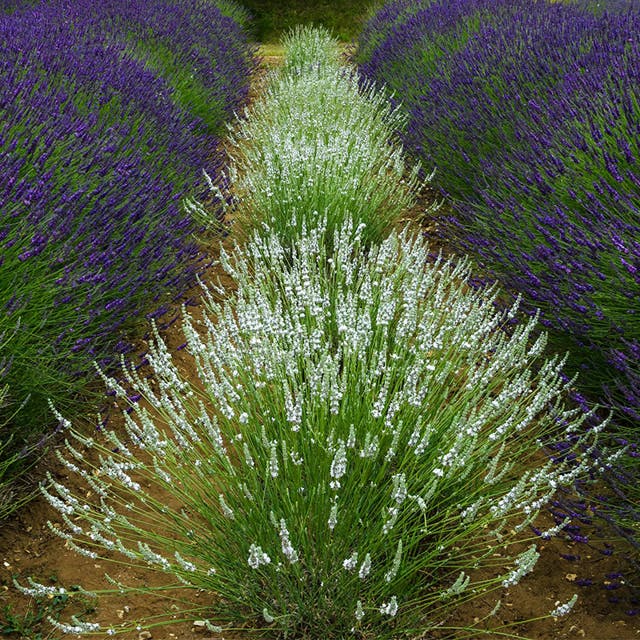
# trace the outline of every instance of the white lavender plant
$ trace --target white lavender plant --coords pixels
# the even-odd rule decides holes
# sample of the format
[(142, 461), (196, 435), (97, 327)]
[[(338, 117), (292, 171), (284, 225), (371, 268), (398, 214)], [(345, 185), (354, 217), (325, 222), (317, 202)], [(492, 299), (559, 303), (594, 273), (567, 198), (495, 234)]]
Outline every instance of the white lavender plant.
[[(310, 64), (306, 66), (287, 65), (284, 69), (274, 73), (265, 91), (237, 122), (228, 139), (229, 161), (228, 177), (237, 201), (232, 215), (238, 229), (249, 236), (253, 230), (276, 229), (291, 243), (295, 242), (303, 223), (313, 227), (321, 218), (326, 218), (328, 233), (341, 228), (347, 216), (366, 225), (365, 237), (369, 240), (381, 241), (403, 212), (414, 204), (419, 186), (418, 168), (407, 165), (396, 133), (406, 125), (406, 117), (391, 106), (385, 94), (360, 78), (356, 72), (333, 64)], [(301, 29), (291, 33), (286, 41), (286, 61), (292, 54), (294, 61), (313, 59), (321, 48), (330, 48), (326, 34), (310, 29)], [(207, 217), (203, 210), (198, 218)]]
[(286, 54), (283, 65), (284, 69), (296, 72), (309, 66), (327, 65), (336, 68), (340, 66), (341, 53), (339, 44), (328, 29), (320, 26), (298, 25), (290, 30), (280, 39)]
[[(440, 625), (457, 603), (515, 583), (535, 567), (535, 546), (518, 555), (511, 544), (526, 537), (526, 526), (561, 485), (569, 484), (585, 470), (592, 433), (578, 437), (585, 416), (563, 405), (567, 385), (560, 376), (561, 358), (544, 359), (545, 335), (534, 337), (535, 319), (503, 331), (514, 310), (498, 313), (493, 304), (497, 290), (476, 291), (465, 284), (468, 266), (432, 258), (422, 237), (394, 233), (378, 247), (366, 247), (363, 227), (347, 221), (326, 248), (327, 220), (316, 228), (304, 230), (293, 249), (275, 233), (256, 235), (243, 251), (222, 255), (222, 262), (238, 289), (221, 303), (216, 286), (205, 290), (206, 312), (200, 321), (184, 313), (184, 333), (199, 379), (185, 380), (163, 340), (156, 334), (149, 358), (154, 377), (149, 379), (127, 366), (127, 388), (105, 377), (108, 386), (123, 400), (133, 391), (145, 399), (124, 412), (126, 435), (107, 433), (102, 444), (72, 433), (66, 458), (69, 471), (85, 478), (88, 490), (75, 493), (55, 481), (45, 494), (62, 516), (59, 533), (78, 548), (107, 560), (147, 566), (205, 594), (198, 599), (206, 618), (219, 625), (238, 623), (270, 628), (274, 636), (328, 638), (382, 638)], [(581, 455), (574, 462), (552, 461), (540, 451), (549, 433), (572, 442)], [(477, 570), (491, 566), (495, 579), (478, 578)], [(84, 457), (82, 446), (96, 450)]]

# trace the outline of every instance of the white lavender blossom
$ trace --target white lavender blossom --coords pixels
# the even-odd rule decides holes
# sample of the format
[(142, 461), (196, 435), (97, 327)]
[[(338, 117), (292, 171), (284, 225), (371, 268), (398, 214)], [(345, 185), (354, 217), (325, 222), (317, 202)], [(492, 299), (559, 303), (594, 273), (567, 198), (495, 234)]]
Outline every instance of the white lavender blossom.
[(380, 613), (387, 616), (391, 617), (395, 617), (396, 613), (397, 615), (398, 607), (397, 596), (392, 596), (388, 602), (382, 604), (380, 608)]
[(227, 505), (224, 495), (221, 492), (219, 495), (219, 501), (221, 508), (222, 512), (226, 518), (233, 519), (235, 518), (234, 511)]
[(367, 553), (360, 567), (358, 575), (361, 580), (365, 579), (369, 576), (371, 569), (372, 564), (371, 557), (370, 553)]
[(330, 515), (329, 514), (328, 525), (330, 530), (333, 531), (337, 525), (338, 519), (338, 505), (337, 500), (334, 499), (331, 504)]
[(193, 572), (197, 571), (196, 565), (192, 562), (185, 560), (177, 550), (174, 554), (174, 556), (179, 566), (184, 570), (189, 572)]
[(290, 540), (290, 535), (285, 520), (281, 518), (279, 525), (279, 534), (281, 542), (282, 551), (290, 564), (295, 564), (299, 559), (298, 553), (293, 547)]
[(72, 540), (67, 540), (66, 544), (67, 548), (71, 549), (80, 555), (87, 557), (91, 559), (95, 559), (98, 558), (98, 554), (96, 552), (86, 548), (77, 544)]
[(522, 577), (531, 572), (535, 566), (538, 560), (540, 555), (535, 545), (531, 545), (528, 549), (521, 553), (515, 560), (516, 568), (509, 573), (502, 583), (503, 587), (510, 587), (518, 584)]
[(252, 544), (249, 549), (249, 554), (247, 562), (252, 569), (257, 569), (263, 565), (267, 565), (271, 563), (271, 559), (268, 554), (263, 551), (261, 547), (255, 544)]
[(357, 568), (358, 556), (358, 552), (354, 551), (349, 557), (344, 560), (342, 564), (344, 569), (351, 572)]
[(399, 516), (400, 510), (397, 506), (392, 506), (387, 509), (387, 515), (382, 528), (382, 534), (387, 535), (394, 527), (397, 521)]
[(464, 571), (461, 571), (457, 578), (452, 585), (441, 594), (442, 599), (446, 599), (450, 597), (459, 595), (466, 590), (470, 582), (470, 576), (466, 575)]
[(277, 442), (273, 440), (270, 444), (269, 471), (270, 476), (274, 479), (278, 477), (279, 471), (279, 466), (277, 452)]
[(401, 562), (403, 549), (403, 545), (402, 540), (399, 540), (393, 560), (391, 568), (385, 574), (385, 581), (388, 583), (392, 581), (396, 576), (399, 570)]
[(403, 503), (407, 496), (407, 492), (406, 479), (405, 474), (394, 474), (391, 479), (393, 486), (392, 494), (392, 498), (399, 506)]
[(556, 608), (549, 613), (553, 618), (557, 618), (562, 617), (569, 614), (573, 608), (578, 599), (578, 595), (574, 594), (570, 600), (563, 604), (556, 602)]
[(166, 570), (170, 569), (171, 563), (162, 555), (151, 550), (149, 544), (138, 540), (138, 547), (140, 555), (149, 565), (157, 565)]
[(345, 474), (346, 470), (347, 461), (346, 454), (346, 449), (344, 441), (340, 441), (339, 446), (332, 461), (330, 472), (331, 477), (339, 479)]
[(540, 537), (547, 541), (564, 529), (571, 521), (571, 517), (566, 517), (560, 522), (556, 525), (545, 530), (546, 531), (541, 532)]
[(51, 616), (47, 616), (47, 621), (55, 628), (59, 630), (64, 634), (81, 635), (95, 633), (101, 631), (101, 624), (96, 623), (81, 621), (75, 616), (71, 616), (72, 624), (66, 624), (60, 622)]
[(17, 590), (26, 595), (37, 598), (66, 595), (69, 592), (63, 587), (50, 586), (44, 585), (35, 581), (30, 577), (26, 578), (30, 587), (25, 587), (20, 584), (14, 576), (13, 581), (14, 586)]

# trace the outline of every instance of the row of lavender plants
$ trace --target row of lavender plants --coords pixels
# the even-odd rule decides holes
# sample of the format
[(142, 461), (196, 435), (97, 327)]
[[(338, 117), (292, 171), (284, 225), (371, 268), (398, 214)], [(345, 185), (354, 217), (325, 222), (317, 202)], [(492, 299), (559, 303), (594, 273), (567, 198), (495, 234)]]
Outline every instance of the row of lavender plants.
[(232, 117), (246, 84), (246, 71), (252, 56), (241, 28), (248, 26), (248, 13), (238, 4), (221, 0), (191, 0), (172, 3), (167, 7), (165, 2), (125, 2), (121, 0), (105, 0), (99, 3), (81, 0), (68, 6), (60, 2), (67, 23), (81, 22), (85, 37), (103, 39), (107, 42), (117, 42), (123, 53), (141, 61), (147, 69), (162, 77), (171, 90), (172, 101), (202, 121), (213, 135), (220, 133), (226, 120)]
[(32, 4), (29, 0), (5, 0), (0, 7), (0, 14), (8, 14), (13, 12), (19, 9), (23, 9)]
[(182, 198), (200, 188), (203, 168), (215, 174), (219, 169), (216, 132), (245, 98), (254, 54), (232, 3), (196, 0), (95, 3), (87, 0), (70, 3), (53, 0), (0, 17), (0, 298), (2, 305), (0, 332), (9, 339), (4, 351), (3, 382), (9, 385), (4, 415), (12, 417), (0, 436), (11, 454), (33, 434), (42, 434), (52, 422), (46, 398), (72, 412), (79, 408), (78, 394), (94, 374), (92, 361), (106, 363), (128, 348), (123, 340), (146, 314), (162, 314), (166, 303), (189, 287), (200, 267), (201, 253), (192, 236), (197, 226), (181, 205)]
[[(554, 345), (571, 348), (570, 368), (581, 371), (579, 385), (594, 400), (614, 408), (620, 445), (636, 440), (640, 413), (640, 214), (640, 128), (640, 95), (638, 91), (640, 72), (640, 2), (558, 3), (517, 0), (465, 0), (409, 2), (398, 0), (381, 9), (364, 31), (360, 45), (361, 71), (368, 79), (383, 82), (397, 91), (411, 120), (404, 142), (414, 155), (438, 166), (437, 182), (454, 204), (455, 214), (442, 222), (443, 231), (462, 251), (473, 253), (488, 275), (498, 277), (511, 292), (521, 294), (530, 312), (541, 309), (541, 322), (553, 332)], [(628, 501), (623, 520), (639, 531), (636, 449), (631, 447), (625, 468), (636, 477), (628, 485)]]
[[(497, 287), (476, 290), (468, 286), (469, 265), (435, 257), (420, 232), (398, 228), (403, 209), (414, 202), (419, 184), (403, 157), (395, 132), (403, 121), (382, 96), (339, 65), (336, 42), (324, 31), (301, 29), (285, 39), (287, 60), (230, 138), (236, 248), (221, 251), (220, 263), (229, 278), (204, 286), (204, 308), (197, 318), (184, 310), (185, 349), (174, 355), (156, 330), (148, 358), (152, 375), (125, 364), (123, 380), (104, 375), (108, 388), (121, 401), (126, 431), (108, 431), (89, 439), (59, 416), (69, 435), (62, 461), (77, 480), (67, 486), (53, 481), (43, 494), (62, 516), (52, 528), (72, 549), (99, 562), (146, 566), (167, 576), (156, 592), (165, 594), (170, 586), (196, 591), (198, 602), (185, 614), (200, 617), (200, 627), (217, 634), (250, 627), (273, 638), (383, 638), (445, 633), (455, 607), (481, 595), (488, 604), (479, 625), (496, 626), (498, 634), (511, 635), (495, 615), (496, 592), (516, 585), (535, 566), (539, 553), (528, 526), (558, 488), (586, 472), (599, 427), (586, 434), (582, 426), (588, 415), (566, 405), (568, 389), (560, 357), (544, 358), (546, 335), (534, 336), (536, 319), (511, 327), (516, 308), (496, 310)], [(76, 618), (57, 627), (70, 634), (131, 632), (177, 619), (175, 605), (164, 620), (129, 619), (105, 625)], [(571, 444), (563, 456), (541, 457), (539, 448), (560, 430)], [(34, 579), (17, 587), (30, 596), (47, 598), (53, 589)], [(123, 595), (130, 586), (112, 579), (106, 593)], [(574, 598), (550, 612), (554, 617), (566, 614)], [(56, 594), (73, 597), (73, 592), (56, 585)], [(562, 523), (539, 535), (550, 537)]]
[[(236, 124), (229, 137), (229, 156), (228, 178), (233, 187), (233, 197), (222, 197), (230, 206), (229, 217), (234, 220), (236, 235), (246, 237), (266, 225), (289, 233), (291, 243), (295, 242), (303, 228), (313, 228), (322, 216), (328, 217), (327, 234), (330, 239), (348, 218), (365, 224), (368, 240), (377, 241), (387, 234), (403, 210), (414, 205), (420, 167), (408, 167), (400, 146), (377, 143), (396, 138), (395, 132), (407, 125), (405, 116), (390, 106), (385, 94), (362, 82), (359, 76), (346, 68), (335, 71), (339, 53), (337, 45), (322, 32), (324, 38), (314, 44), (311, 34), (295, 31), (283, 41), (289, 53), (284, 72), (269, 79), (264, 98), (257, 101)], [(299, 51), (301, 37), (306, 47)], [(211, 221), (204, 217), (205, 224), (211, 225)]]

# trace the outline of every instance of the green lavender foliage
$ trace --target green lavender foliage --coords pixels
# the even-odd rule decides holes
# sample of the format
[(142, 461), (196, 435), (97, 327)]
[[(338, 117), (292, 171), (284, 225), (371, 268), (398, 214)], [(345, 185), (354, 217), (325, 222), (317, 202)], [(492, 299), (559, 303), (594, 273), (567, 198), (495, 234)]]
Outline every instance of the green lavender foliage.
[(0, 409), (3, 413), (3, 417), (0, 421), (0, 520), (4, 519), (27, 500), (29, 496), (24, 494), (18, 497), (10, 480), (20, 471), (24, 471), (31, 461), (27, 460), (28, 454), (32, 454), (35, 447), (27, 448), (16, 448), (13, 441), (16, 436), (4, 428), (13, 417), (9, 411), (10, 408), (15, 414), (21, 409), (11, 402), (10, 388), (4, 379), (11, 364), (11, 360), (8, 356), (11, 352), (10, 343), (17, 327), (13, 327), (13, 331), (9, 331), (10, 323), (5, 319), (0, 327), (5, 328), (0, 333)]
[[(422, 236), (394, 232), (378, 246), (367, 246), (363, 227), (347, 220), (327, 248), (327, 218), (313, 228), (303, 230), (293, 248), (276, 233), (258, 234), (242, 249), (220, 257), (235, 292), (219, 301), (220, 287), (205, 289), (206, 311), (198, 321), (185, 311), (183, 330), (198, 376), (187, 378), (157, 332), (149, 356), (153, 377), (126, 366), (127, 388), (105, 376), (107, 385), (125, 404), (126, 435), (106, 432), (100, 443), (74, 433), (66, 451), (67, 470), (82, 477), (88, 488), (68, 488), (55, 482), (45, 494), (67, 525), (52, 526), (72, 547), (93, 558), (148, 566), (167, 574), (174, 583), (205, 591), (194, 614), (224, 628), (240, 624), (261, 628), (272, 637), (385, 638), (439, 626), (459, 603), (518, 582), (534, 566), (538, 556), (535, 545), (517, 553), (513, 544), (560, 485), (569, 484), (586, 469), (587, 462), (552, 461), (540, 454), (540, 443), (551, 433), (573, 440), (576, 453), (586, 447), (581, 414), (563, 404), (567, 389), (558, 358), (544, 360), (545, 335), (533, 339), (535, 320), (501, 331), (517, 310), (495, 311), (497, 289), (478, 291), (467, 286), (468, 266), (433, 258)], [(93, 623), (72, 623), (66, 632), (106, 631)], [(476, 570), (492, 566), (496, 578), (476, 577)], [(25, 592), (40, 593), (33, 582)]]
[[(15, 469), (18, 465), (20, 461), (20, 456), (18, 452), (10, 452), (13, 438), (10, 436), (3, 436), (0, 440), (0, 519), (3, 519), (13, 511), (14, 505), (13, 499), (14, 495), (8, 479), (15, 474)], [(5, 386), (0, 389), (0, 407), (4, 407), (6, 402), (8, 391), (8, 387)]]
[[(252, 16), (249, 10), (244, 3), (237, 2), (236, 0), (215, 0), (215, 4), (222, 13), (225, 16), (240, 24), (245, 29), (250, 29), (252, 21)], [(206, 2), (210, 2), (212, 0), (203, 0)]]
[(0, 422), (0, 521), (5, 519), (24, 504), (37, 493), (37, 488), (33, 482), (30, 488), (26, 490), (26, 481), (18, 488), (15, 477), (26, 473), (33, 465), (44, 446), (46, 440), (27, 446), (15, 446), (16, 434), (7, 428), (16, 414), (22, 410), (25, 401), (21, 404), (11, 397), (10, 387), (4, 380), (11, 365), (12, 341), (16, 332), (19, 328), (19, 323), (12, 327), (10, 322), (4, 320), (5, 331), (0, 334), (0, 408), (3, 416)]

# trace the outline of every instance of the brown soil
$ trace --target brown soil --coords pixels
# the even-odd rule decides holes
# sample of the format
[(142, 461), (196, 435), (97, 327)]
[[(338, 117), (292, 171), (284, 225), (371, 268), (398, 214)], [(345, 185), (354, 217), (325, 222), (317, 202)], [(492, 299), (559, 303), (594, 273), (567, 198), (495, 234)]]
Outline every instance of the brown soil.
[[(475, 631), (444, 631), (424, 633), (419, 638), (435, 640), (447, 637), (480, 639), (487, 636), (481, 629), (489, 628), (497, 632), (488, 637), (510, 637), (519, 636), (540, 640), (584, 638), (588, 640), (632, 640), (640, 637), (640, 604), (638, 597), (620, 575), (629, 572), (622, 543), (606, 540), (607, 533), (589, 524), (581, 532), (589, 538), (589, 543), (575, 543), (562, 536), (540, 544), (541, 558), (534, 571), (515, 588), (477, 599), (458, 608), (449, 623), (451, 627), (476, 627)], [(164, 584), (162, 575), (146, 570), (89, 559), (68, 549), (65, 542), (51, 533), (47, 526), (47, 520), (58, 521), (57, 513), (42, 499), (36, 499), (0, 528), (0, 625), (23, 620), (25, 627), (9, 637), (57, 638), (62, 636), (45, 621), (28, 624), (28, 616), (48, 611), (66, 622), (73, 612), (87, 613), (85, 619), (119, 627), (137, 619), (160, 615), (169, 621), (168, 625), (141, 632), (131, 631), (121, 636), (129, 640), (212, 640), (224, 637), (206, 631), (189, 621), (180, 621), (176, 609), (176, 602), (158, 595), (134, 595), (106, 598), (88, 604), (79, 595), (62, 602), (54, 598), (38, 603), (18, 592), (13, 585), (14, 576), (24, 585), (29, 576), (45, 584), (70, 587), (80, 584), (87, 589), (110, 588), (104, 579), (105, 571), (125, 584), (147, 586)], [(572, 613), (556, 621), (546, 615), (558, 604), (567, 601), (577, 592), (579, 599)], [(206, 605), (211, 594), (175, 590), (168, 596), (200, 606)], [(75, 481), (52, 456), (40, 464), (49, 468), (56, 479), (64, 483)], [(167, 343), (175, 351), (184, 341), (178, 322), (163, 333)], [(483, 618), (492, 610), (498, 597), (503, 603), (497, 614), (484, 622)], [(223, 634), (228, 640), (241, 640), (250, 636), (237, 631)], [(180, 352), (185, 373), (192, 367), (186, 354)], [(215, 278), (221, 274), (214, 266), (207, 276)], [(542, 515), (548, 527), (552, 523), (549, 515)]]

